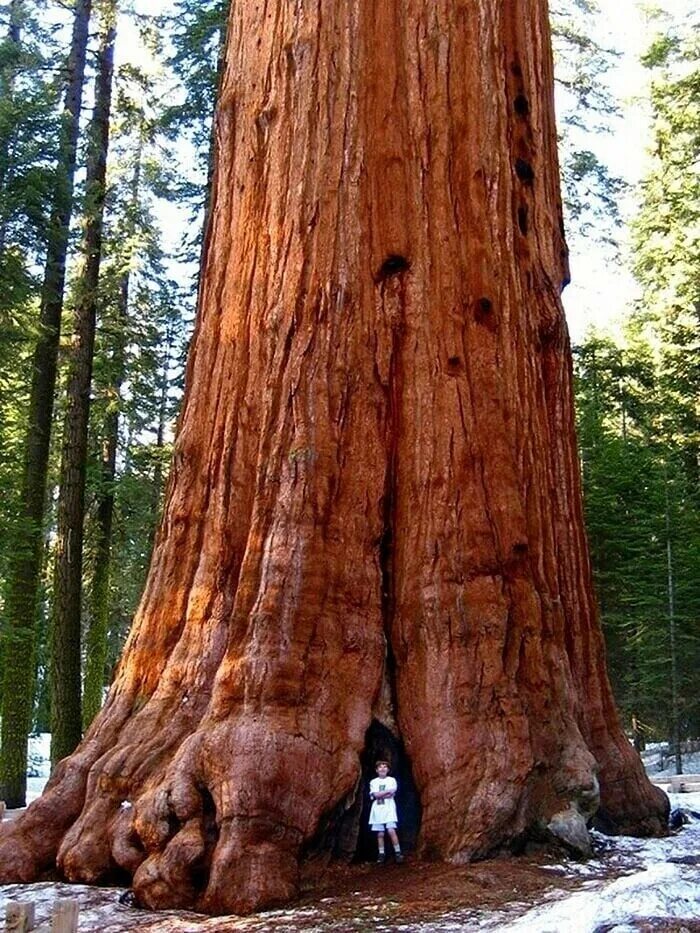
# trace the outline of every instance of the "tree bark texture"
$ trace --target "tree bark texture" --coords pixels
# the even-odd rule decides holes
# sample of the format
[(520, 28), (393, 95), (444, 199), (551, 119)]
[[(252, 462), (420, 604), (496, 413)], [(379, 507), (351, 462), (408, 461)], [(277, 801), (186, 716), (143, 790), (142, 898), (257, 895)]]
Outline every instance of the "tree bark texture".
[(137, 897), (149, 906), (186, 905), (214, 913), (247, 911), (294, 895), (301, 861), (358, 818), (360, 763), (371, 730), (394, 736), (412, 770), (422, 811), (418, 853), (460, 862), (489, 854), (533, 834), (562, 836), (574, 849), (587, 847), (585, 821), (600, 802), (609, 829), (651, 833), (665, 826), (665, 796), (652, 788), (620, 728), (607, 681), (584, 536), (572, 411), (570, 355), (559, 295), (568, 272), (561, 220), (547, 14), (545, 0), (373, 0), (295, 5), (280, 2), (233, 4), (218, 121), (217, 171), (197, 326), (167, 500), (147, 587), (109, 698), (83, 743), (0, 847), (4, 879), (29, 877), (54, 860), (69, 879), (96, 881), (119, 867), (132, 874)]
[(81, 605), (83, 534), (87, 445), (99, 278), (102, 250), (102, 237), (109, 135), (116, 18), (116, 1), (108, 0), (101, 9), (101, 31), (95, 82), (95, 106), (91, 123), (86, 180), (86, 211), (84, 245), (84, 262), (79, 279), (67, 385), (67, 400), (63, 436), (57, 522), (54, 580), (54, 607), (51, 634), (51, 719), (52, 727), (51, 758), (54, 763), (72, 753), (82, 737), (81, 692)]
[(91, 0), (76, 0), (71, 47), (68, 63), (61, 146), (50, 226), (42, 293), (40, 318), (41, 332), (34, 354), (21, 494), (22, 513), (18, 525), (18, 540), (10, 557), (5, 608), (4, 657), (2, 703), (2, 731), (0, 761), (0, 796), (9, 806), (24, 806), (26, 793), (27, 739), (31, 724), (34, 673), (35, 623), (38, 606), (42, 552), (42, 530), (49, 451), (70, 221), (72, 213), (77, 144), (83, 89)]

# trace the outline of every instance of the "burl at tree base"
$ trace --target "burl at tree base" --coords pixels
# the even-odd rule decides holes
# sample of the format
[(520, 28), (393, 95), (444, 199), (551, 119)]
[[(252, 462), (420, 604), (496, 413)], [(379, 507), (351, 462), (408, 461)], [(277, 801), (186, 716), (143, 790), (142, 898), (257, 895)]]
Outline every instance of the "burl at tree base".
[(3, 832), (0, 850), (3, 881), (29, 881), (54, 864), (67, 879), (90, 883), (129, 875), (140, 903), (154, 908), (187, 907), (211, 913), (245, 912), (295, 896), (300, 861), (322, 852), (353, 852), (360, 819), (367, 734), (392, 735), (413, 774), (421, 816), (417, 855), (464, 862), (531, 838), (559, 838), (577, 852), (589, 847), (586, 823), (595, 810), (609, 831), (648, 834), (665, 828), (667, 798), (651, 786), (620, 727), (607, 679), (584, 534), (572, 410), (570, 351), (559, 296), (566, 278), (553, 107), (552, 67), (545, 0), (319, 0), (308, 2), (233, 3), (217, 125), (217, 165), (197, 324), (170, 486), (147, 587), (106, 704), (75, 753), (60, 764), (41, 798)]

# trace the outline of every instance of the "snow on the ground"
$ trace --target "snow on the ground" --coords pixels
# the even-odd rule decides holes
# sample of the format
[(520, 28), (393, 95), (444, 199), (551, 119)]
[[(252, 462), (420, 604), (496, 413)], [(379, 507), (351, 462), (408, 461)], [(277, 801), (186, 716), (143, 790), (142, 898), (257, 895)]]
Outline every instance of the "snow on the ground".
[[(612, 933), (634, 933), (634, 922), (668, 920), (700, 920), (700, 816), (696, 816), (679, 832), (662, 839), (612, 838), (594, 834), (599, 856), (586, 862), (564, 862), (548, 866), (554, 876), (578, 879), (578, 890), (570, 895), (555, 887), (539, 905), (514, 902), (498, 912), (463, 908), (423, 922), (387, 922), (383, 913), (390, 904), (373, 901), (365, 892), (357, 891), (351, 901), (357, 921), (343, 921), (347, 930), (395, 931), (403, 933), (461, 933), (466, 930), (487, 933), (591, 933), (602, 928)], [(53, 902), (58, 898), (73, 897), (81, 901), (80, 931), (99, 930), (103, 933), (138, 931), (157, 933), (190, 933), (210, 931), (244, 931), (248, 933), (286, 933), (328, 931), (332, 909), (338, 906), (339, 898), (325, 898), (316, 905), (271, 911), (247, 918), (211, 918), (184, 912), (149, 913), (119, 904), (120, 889), (44, 883), (0, 887), (0, 917), (8, 901), (34, 900), (39, 924), (48, 922)], [(28, 802), (39, 796), (48, 777), (50, 734), (30, 737)], [(643, 758), (652, 780), (675, 773), (675, 761), (666, 757), (664, 770), (658, 770), (662, 746), (649, 749)], [(672, 808), (679, 807), (700, 815), (700, 793), (669, 794)], [(700, 773), (700, 753), (684, 756), (684, 772)], [(695, 860), (695, 864), (684, 864), (677, 859)]]
[[(493, 931), (507, 930), (511, 933), (592, 933), (601, 928), (616, 933), (627, 933), (635, 930), (634, 921), (667, 919), (700, 920), (700, 819), (691, 817), (691, 822), (676, 834), (660, 839), (642, 839), (621, 836), (604, 842), (611, 844), (613, 861), (630, 873), (609, 881), (584, 883), (585, 889), (552, 903), (536, 907), (519, 916), (480, 925), (478, 929)], [(700, 793), (669, 794), (672, 808), (679, 807), (700, 813)], [(675, 859), (697, 859), (696, 864), (682, 864)], [(600, 860), (595, 859), (585, 865), (590, 867)]]
[[(655, 743), (650, 745), (640, 754), (646, 770), (651, 779), (670, 777), (676, 775), (675, 757), (670, 751), (668, 743)], [(682, 769), (684, 774), (695, 774), (700, 773), (700, 751), (682, 754)]]
[(27, 779), (27, 803), (30, 803), (41, 795), (50, 774), (50, 751), (51, 733), (42, 733), (29, 736)]

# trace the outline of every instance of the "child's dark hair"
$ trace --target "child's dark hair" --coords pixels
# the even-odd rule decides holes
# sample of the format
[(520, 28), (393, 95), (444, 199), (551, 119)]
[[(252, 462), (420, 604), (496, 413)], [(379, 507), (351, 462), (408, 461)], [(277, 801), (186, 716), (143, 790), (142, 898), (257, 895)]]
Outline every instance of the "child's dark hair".
[(387, 760), (383, 759), (380, 759), (375, 762), (375, 769), (379, 767), (381, 765), (385, 765), (386, 767), (390, 769), (390, 764)]

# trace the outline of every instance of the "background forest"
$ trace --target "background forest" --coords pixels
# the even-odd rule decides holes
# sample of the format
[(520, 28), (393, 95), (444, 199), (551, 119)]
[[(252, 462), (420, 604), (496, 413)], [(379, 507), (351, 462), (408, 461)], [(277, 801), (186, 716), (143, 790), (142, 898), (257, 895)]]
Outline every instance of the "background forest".
[[(175, 0), (161, 3), (111, 0), (11, 0), (0, 5), (0, 697), (1, 711), (0, 798), (19, 804), (24, 798), (28, 732), (51, 731), (54, 761), (71, 752), (100, 705), (145, 580), (166, 480), (196, 297), (198, 260), (211, 182), (212, 120), (227, 0)], [(645, 81), (635, 105), (647, 118), (649, 154), (641, 182), (631, 186), (606, 163), (612, 137), (624, 148), (624, 122), (609, 79), (622, 59), (607, 35), (605, 11), (587, 0), (553, 0), (551, 12), (556, 56), (562, 173), (569, 242), (574, 256), (591, 256), (622, 280), (627, 269), (636, 279), (627, 296), (609, 296), (616, 327), (574, 329), (580, 451), (589, 537), (613, 685), (624, 722), (637, 741), (669, 739), (675, 748), (700, 735), (700, 50), (699, 20), (671, 0), (645, 19)]]

